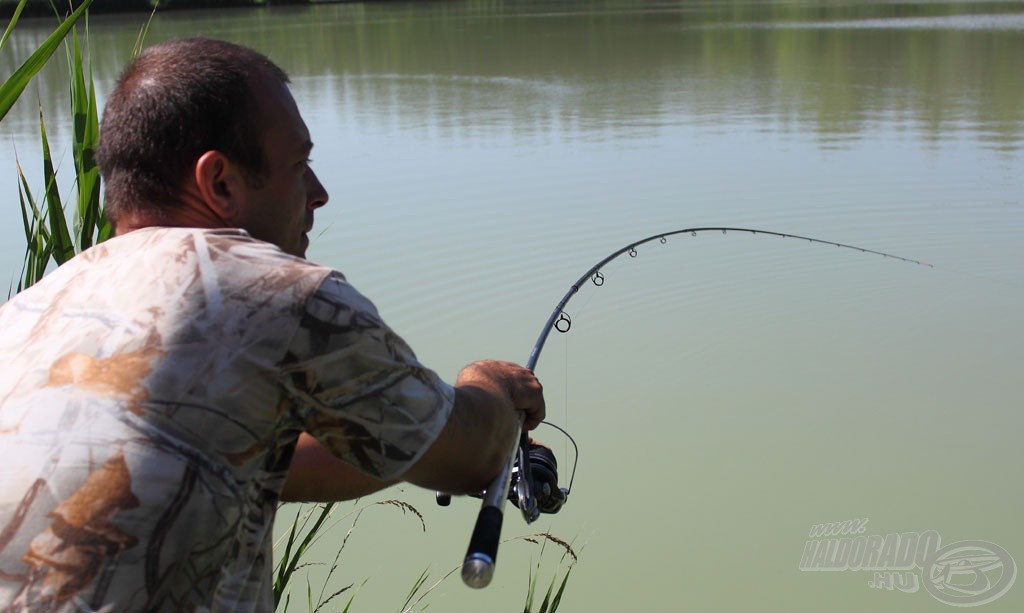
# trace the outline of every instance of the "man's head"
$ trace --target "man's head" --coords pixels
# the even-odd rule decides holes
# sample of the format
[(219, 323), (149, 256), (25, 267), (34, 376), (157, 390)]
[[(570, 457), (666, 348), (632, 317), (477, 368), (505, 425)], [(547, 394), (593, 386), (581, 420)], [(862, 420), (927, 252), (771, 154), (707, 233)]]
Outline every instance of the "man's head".
[(288, 77), (266, 57), (251, 49), (222, 41), (198, 38), (171, 41), (148, 48), (125, 70), (106, 103), (97, 158), (105, 183), (105, 205), (108, 217), (120, 228), (120, 220), (131, 217), (133, 225), (194, 225), (202, 227), (241, 227), (257, 238), (273, 242), (289, 253), (303, 256), (314, 209), (324, 204), (328, 196), (307, 164), (312, 142), (287, 86)]

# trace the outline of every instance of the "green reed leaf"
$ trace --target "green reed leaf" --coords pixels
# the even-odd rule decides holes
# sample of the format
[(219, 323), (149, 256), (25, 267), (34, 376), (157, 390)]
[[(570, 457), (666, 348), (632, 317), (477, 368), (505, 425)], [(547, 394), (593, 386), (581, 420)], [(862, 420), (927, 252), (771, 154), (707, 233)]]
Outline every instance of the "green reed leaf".
[(60, 24), (57, 28), (23, 64), (5, 81), (0, 84), (0, 121), (4, 117), (20, 96), (31, 80), (42, 68), (59, 47), (63, 39), (94, 0), (85, 0), (71, 15)]
[(45, 214), (37, 204), (19, 162), (17, 166), (19, 178), (19, 199), (21, 207), (26, 240), (26, 252), (17, 289), (19, 292), (26, 287), (31, 286), (42, 277), (51, 256), (51, 245), (45, 223)]
[[(78, 184), (78, 202), (75, 227), (77, 250), (82, 251), (93, 245), (97, 229), (104, 223), (100, 199), (100, 172), (95, 160), (95, 154), (99, 138), (99, 123), (94, 81), (91, 63), (86, 69), (76, 27), (72, 32), (73, 42), (70, 63), (71, 83), (71, 95), (74, 129), (73, 152)], [(88, 23), (85, 32), (88, 37)]]
[(9, 37), (19, 19), (22, 12), (27, 4), (27, 0), (21, 0), (16, 8), (6, 29), (0, 41), (0, 49), (2, 49)]
[(52, 254), (58, 265), (62, 264), (75, 256), (74, 247), (66, 221), (63, 202), (61, 200), (57, 183), (57, 178), (47, 137), (42, 110), (40, 108), (40, 134), (43, 157), (43, 170), (45, 185), (44, 199), (46, 203), (47, 213), (50, 229), (49, 241), (52, 248)]

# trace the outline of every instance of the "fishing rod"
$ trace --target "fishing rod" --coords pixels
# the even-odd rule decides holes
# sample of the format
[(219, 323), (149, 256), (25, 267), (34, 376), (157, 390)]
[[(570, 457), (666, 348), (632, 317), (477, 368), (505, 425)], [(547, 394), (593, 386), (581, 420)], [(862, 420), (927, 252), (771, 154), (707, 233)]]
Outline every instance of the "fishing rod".
[[(553, 455), (545, 448), (532, 444), (527, 434), (523, 433), (501, 471), (490, 483), (482, 495), (483, 501), (470, 541), (461, 572), (464, 582), (471, 587), (478, 588), (486, 587), (492, 579), (495, 567), (503, 517), (504, 500), (511, 499), (519, 507), (526, 522), (531, 524), (543, 512), (553, 513), (559, 510), (571, 492), (575, 471), (575, 461), (568, 488), (557, 488), (557, 467)], [(637, 247), (653, 241), (665, 244), (671, 236), (686, 234), (693, 236), (706, 232), (735, 232), (801, 240), (816, 244), (834, 246), (928, 267), (934, 266), (923, 261), (844, 243), (793, 234), (755, 229), (734, 227), (694, 227), (656, 234), (631, 243), (613, 252), (598, 262), (573, 283), (552, 311), (532, 349), (525, 368), (534, 371), (541, 352), (552, 329), (566, 334), (571, 327), (571, 319), (564, 309), (571, 299), (589, 279), (596, 286), (603, 285), (604, 279), (601, 268), (625, 253), (634, 258), (638, 256)], [(446, 494), (438, 493), (438, 503), (447, 505)], [(576, 448), (575, 443), (565, 430), (544, 421), (566, 435)], [(537, 475), (542, 476), (543, 485), (539, 489)]]

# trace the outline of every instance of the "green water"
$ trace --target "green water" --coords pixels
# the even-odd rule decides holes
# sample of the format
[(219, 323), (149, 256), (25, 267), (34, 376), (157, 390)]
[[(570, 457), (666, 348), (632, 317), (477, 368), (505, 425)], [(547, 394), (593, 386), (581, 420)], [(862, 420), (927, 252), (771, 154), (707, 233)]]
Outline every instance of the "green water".
[[(1024, 198), (1024, 2), (608, 2), (419, 2), (157, 14), (149, 41), (197, 33), (257, 46), (285, 67), (316, 143), (313, 164), (333, 198), (320, 214), (311, 257), (342, 269), (427, 362), (449, 378), (466, 362), (485, 357), (524, 361), (547, 316), (570, 283), (605, 255), (642, 237), (690, 226), (722, 225), (761, 228), (849, 243), (932, 262), (934, 269), (789, 239), (715, 232), (656, 241), (606, 266), (604, 286), (585, 285), (569, 306), (573, 330), (551, 337), (538, 364), (554, 421), (570, 430), (582, 449), (573, 494), (562, 513), (529, 526), (509, 512), (506, 536), (546, 530), (574, 543), (580, 554), (561, 607), (563, 611), (951, 611), (925, 588), (922, 569), (899, 570), (916, 578), (916, 592), (871, 587), (875, 571), (800, 569), (813, 525), (866, 518), (865, 536), (936, 531), (945, 545), (967, 540), (993, 543), (1024, 564), (1024, 533), (1020, 528), (1021, 400)], [(434, 582), (460, 562), (478, 504), (465, 498), (442, 510), (430, 493), (398, 488), (382, 493), (415, 504), (428, 525), (390, 505), (367, 509), (345, 547), (333, 589), (356, 584), (355, 611), (396, 611), (425, 567)], [(68, 137), (53, 109), (65, 104), (65, 83), (56, 64), (0, 126), (0, 185), (11, 206), (0, 233), (0, 259), (13, 278), (21, 254), (13, 151), (30, 172), (37, 154), (37, 99), (43, 102), (55, 140)], [(425, 599), (433, 611), (519, 611), (539, 548), (517, 540), (503, 546), (494, 585), (474, 592), (450, 576)], [(129, 54), (143, 16), (95, 16), (89, 24), (96, 78), (105, 93)], [(45, 34), (41, 22), (16, 31), (0, 62), (7, 75)], [(352, 518), (340, 522), (313, 557), (330, 564)], [(1020, 611), (1024, 597), (1016, 584), (982, 610)], [(566, 474), (571, 454), (551, 431), (538, 434), (553, 443)], [(543, 557), (542, 582), (557, 561), (549, 546)], [(1008, 564), (985, 574), (996, 585)]]

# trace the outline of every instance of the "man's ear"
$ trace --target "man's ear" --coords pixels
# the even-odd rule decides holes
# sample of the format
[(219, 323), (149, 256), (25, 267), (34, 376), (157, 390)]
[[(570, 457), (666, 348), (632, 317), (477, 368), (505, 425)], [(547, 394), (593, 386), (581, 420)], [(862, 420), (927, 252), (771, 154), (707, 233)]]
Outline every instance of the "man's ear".
[(201, 155), (194, 167), (194, 175), (198, 191), (201, 198), (214, 214), (226, 222), (232, 222), (240, 214), (241, 198), (246, 184), (244, 175), (241, 168), (220, 151), (212, 150)]

